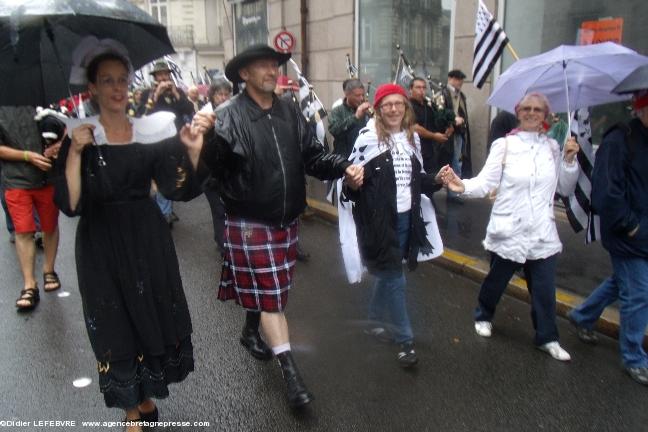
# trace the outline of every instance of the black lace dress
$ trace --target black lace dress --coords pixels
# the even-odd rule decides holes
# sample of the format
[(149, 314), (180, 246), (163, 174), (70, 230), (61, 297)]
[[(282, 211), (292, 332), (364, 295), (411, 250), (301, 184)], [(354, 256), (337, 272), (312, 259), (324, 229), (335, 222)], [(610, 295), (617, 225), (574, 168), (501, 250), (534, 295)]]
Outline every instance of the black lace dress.
[(82, 190), (79, 204), (73, 212), (70, 208), (64, 170), (70, 143), (66, 138), (59, 156), (58, 176), (55, 183), (57, 205), (68, 216), (80, 215), (76, 238), (76, 259), (78, 280), (87, 332), (98, 363), (100, 389), (108, 407), (132, 408), (149, 397), (162, 398), (168, 396), (167, 384), (182, 381), (194, 367), (191, 339), (192, 326), (180, 276), (178, 262), (170, 230), (157, 205), (150, 197), (151, 180), (155, 180), (160, 191), (171, 200), (188, 200), (201, 193), (182, 143), (175, 137), (153, 144), (134, 143), (122, 145), (87, 146), (82, 155)]

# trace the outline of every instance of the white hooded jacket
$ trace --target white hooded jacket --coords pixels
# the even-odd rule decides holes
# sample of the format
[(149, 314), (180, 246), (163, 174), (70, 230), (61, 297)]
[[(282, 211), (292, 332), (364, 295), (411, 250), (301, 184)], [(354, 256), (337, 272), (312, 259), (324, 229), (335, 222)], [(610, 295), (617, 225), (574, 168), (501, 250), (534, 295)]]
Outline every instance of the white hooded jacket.
[[(576, 186), (579, 172), (578, 165), (575, 161), (569, 164), (563, 160), (558, 143), (544, 134), (522, 131), (497, 140), (493, 144), (488, 158), (481, 172), (475, 178), (464, 180), (465, 190), (462, 196), (469, 198), (483, 197), (497, 189), (497, 196), (493, 206), (485, 238), (483, 244), (486, 250), (496, 253), (506, 259), (520, 263), (530, 260), (544, 259), (562, 251), (562, 245), (559, 239), (555, 222), (554, 209), (554, 193), (566, 196), (572, 193)], [(502, 171), (502, 162), (505, 156), (505, 163)]]

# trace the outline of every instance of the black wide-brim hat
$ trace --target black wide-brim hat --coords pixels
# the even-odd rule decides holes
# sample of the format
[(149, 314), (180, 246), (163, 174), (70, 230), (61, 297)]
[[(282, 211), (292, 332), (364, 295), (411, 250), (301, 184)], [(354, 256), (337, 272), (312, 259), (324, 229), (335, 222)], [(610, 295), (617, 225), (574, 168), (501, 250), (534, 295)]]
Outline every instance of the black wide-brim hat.
[(281, 53), (264, 44), (257, 44), (249, 47), (245, 50), (238, 54), (228, 62), (225, 68), (225, 75), (229, 81), (235, 84), (239, 83), (243, 81), (239, 74), (239, 70), (254, 61), (262, 59), (277, 59), (279, 66), (284, 64), (291, 58), (291, 53)]

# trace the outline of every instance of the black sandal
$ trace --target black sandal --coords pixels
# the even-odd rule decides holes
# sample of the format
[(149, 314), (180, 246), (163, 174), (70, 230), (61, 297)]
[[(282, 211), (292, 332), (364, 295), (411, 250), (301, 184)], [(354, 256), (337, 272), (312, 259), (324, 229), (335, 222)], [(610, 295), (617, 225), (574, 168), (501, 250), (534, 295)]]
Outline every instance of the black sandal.
[[(45, 292), (50, 292), (55, 291), (61, 288), (60, 280), (56, 272), (52, 271), (53, 272), (49, 272), (43, 273), (44, 289)], [(55, 286), (48, 288), (47, 284)]]
[[(16, 301), (16, 307), (19, 312), (26, 311), (31, 311), (36, 307), (40, 300), (38, 285), (32, 288), (28, 288), (21, 290), (20, 296)], [(25, 301), (29, 304), (20, 304)]]

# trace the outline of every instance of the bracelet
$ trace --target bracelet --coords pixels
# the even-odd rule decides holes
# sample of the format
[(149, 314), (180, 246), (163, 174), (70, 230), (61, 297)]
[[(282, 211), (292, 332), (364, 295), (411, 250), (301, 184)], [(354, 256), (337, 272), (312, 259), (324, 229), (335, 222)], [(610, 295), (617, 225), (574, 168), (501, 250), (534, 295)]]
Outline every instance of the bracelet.
[(29, 156), (27, 151), (25, 151), (27, 150), (23, 151), (23, 158), (25, 162), (29, 162), (30, 161)]

